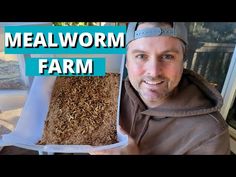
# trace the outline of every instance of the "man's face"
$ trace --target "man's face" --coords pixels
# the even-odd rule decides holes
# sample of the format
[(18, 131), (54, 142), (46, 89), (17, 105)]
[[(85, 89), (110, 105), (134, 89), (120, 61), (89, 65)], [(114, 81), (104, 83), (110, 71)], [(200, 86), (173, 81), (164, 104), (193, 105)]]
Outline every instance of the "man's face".
[(173, 37), (165, 36), (160, 36), (156, 37), (146, 37), (134, 40), (128, 45), (127, 52), (127, 60), (126, 65), (129, 79), (132, 85), (138, 93), (145, 104), (149, 107), (153, 107), (157, 106), (163, 102), (172, 92), (178, 84), (181, 78), (183, 70), (183, 46), (182, 42), (178, 39)]

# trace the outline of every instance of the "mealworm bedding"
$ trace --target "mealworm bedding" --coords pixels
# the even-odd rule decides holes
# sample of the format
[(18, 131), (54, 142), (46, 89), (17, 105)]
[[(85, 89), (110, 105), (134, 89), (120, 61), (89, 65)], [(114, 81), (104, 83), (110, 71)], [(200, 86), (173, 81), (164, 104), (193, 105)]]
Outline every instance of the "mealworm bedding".
[(117, 142), (116, 124), (119, 83), (120, 75), (115, 73), (106, 73), (106, 76), (95, 77), (91, 76), (81, 77), (57, 77), (52, 93), (48, 114), (46, 119), (42, 138), (37, 144), (46, 144), (83, 145), (91, 145), (95, 146), (112, 144)]

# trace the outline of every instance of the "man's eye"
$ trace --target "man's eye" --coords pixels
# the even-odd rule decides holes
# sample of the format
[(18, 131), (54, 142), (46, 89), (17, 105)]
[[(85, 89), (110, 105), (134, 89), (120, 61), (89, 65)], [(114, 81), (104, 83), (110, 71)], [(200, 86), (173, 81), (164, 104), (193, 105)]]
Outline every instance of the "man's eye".
[(174, 56), (173, 55), (165, 54), (167, 55), (163, 55), (161, 58), (163, 59), (170, 60), (174, 58)]
[(139, 54), (135, 56), (135, 58), (140, 59), (145, 59), (147, 57), (143, 54)]

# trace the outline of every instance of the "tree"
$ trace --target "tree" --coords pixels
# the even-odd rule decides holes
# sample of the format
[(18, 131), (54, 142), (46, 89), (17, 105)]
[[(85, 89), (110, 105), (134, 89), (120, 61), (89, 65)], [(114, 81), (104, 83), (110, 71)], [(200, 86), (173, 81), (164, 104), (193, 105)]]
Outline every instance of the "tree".
[(56, 26), (100, 26), (101, 24), (101, 22), (53, 22), (53, 25)]

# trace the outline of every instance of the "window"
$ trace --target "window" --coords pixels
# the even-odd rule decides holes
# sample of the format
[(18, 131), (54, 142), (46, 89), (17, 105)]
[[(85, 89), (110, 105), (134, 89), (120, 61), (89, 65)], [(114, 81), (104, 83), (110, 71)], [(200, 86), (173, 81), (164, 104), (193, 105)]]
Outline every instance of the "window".
[(193, 70), (197, 72), (207, 79), (211, 83), (221, 92), (223, 87), (224, 83), (232, 56), (234, 50), (236, 38), (236, 23), (224, 22), (190, 22), (186, 23), (188, 30), (189, 34), (188, 38), (189, 42), (189, 46), (187, 54), (187, 62), (185, 63), (185, 67)]

